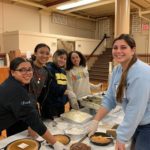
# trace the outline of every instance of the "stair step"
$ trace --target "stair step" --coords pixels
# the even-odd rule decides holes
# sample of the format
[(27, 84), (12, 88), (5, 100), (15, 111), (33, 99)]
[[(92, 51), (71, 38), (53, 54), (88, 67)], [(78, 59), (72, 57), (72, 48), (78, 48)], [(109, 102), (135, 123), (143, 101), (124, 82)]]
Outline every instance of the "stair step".
[(107, 68), (97, 67), (93, 67), (88, 71), (90, 72), (94, 71), (101, 72), (108, 72), (110, 70)]
[(103, 54), (106, 53), (104, 54), (108, 53), (106, 54), (112, 54), (112, 49), (104, 51), (103, 50)]
[(105, 52), (110, 51), (112, 51), (112, 48), (106, 48)]
[(99, 58), (108, 58), (112, 59), (112, 55), (105, 54), (99, 55), (98, 59)]
[(95, 73), (100, 73), (98, 74), (103, 73), (108, 74), (109, 72), (109, 71), (104, 69), (101, 69), (97, 70), (92, 70), (91, 69), (90, 74)]
[(103, 65), (99, 64), (100, 65), (96, 65), (90, 68), (92, 69), (89, 70), (95, 69), (93, 70), (100, 69), (108, 69), (108, 66), (107, 65)]
[(106, 49), (102, 54), (98, 56), (98, 58), (91, 68), (90, 68), (89, 72), (90, 80), (106, 81), (108, 81), (109, 67), (109, 62), (111, 62), (113, 60), (112, 55), (112, 48), (106, 48)]
[(93, 73), (91, 74), (90, 72), (89, 76), (99, 76), (104, 77), (108, 77), (108, 74), (102, 73)]
[(108, 78), (104, 77), (94, 76), (95, 77), (90, 77), (90, 80), (97, 80), (108, 81)]
[(98, 60), (100, 61), (96, 61), (95, 64), (100, 64), (109, 65), (109, 61), (104, 61)]
[(105, 51), (101, 54), (107, 55), (111, 55), (112, 57), (112, 51)]
[(93, 67), (98, 67), (96, 68), (101, 67), (108, 68), (109, 66), (109, 64), (103, 63), (104, 64), (100, 63), (96, 63), (96, 65), (95, 63)]
[(98, 62), (96, 61), (101, 62), (109, 62), (113, 60), (111, 58), (107, 58), (101, 57), (103, 58), (99, 58), (95, 61)]
[(98, 61), (93, 65), (96, 66), (98, 65), (103, 66), (109, 66), (109, 62), (103, 62), (99, 61), (98, 63)]
[(99, 60), (98, 58), (94, 64), (100, 64), (98, 63), (103, 64), (110, 64), (108, 63), (112, 60), (105, 58), (107, 59), (102, 58), (101, 60), (99, 57)]

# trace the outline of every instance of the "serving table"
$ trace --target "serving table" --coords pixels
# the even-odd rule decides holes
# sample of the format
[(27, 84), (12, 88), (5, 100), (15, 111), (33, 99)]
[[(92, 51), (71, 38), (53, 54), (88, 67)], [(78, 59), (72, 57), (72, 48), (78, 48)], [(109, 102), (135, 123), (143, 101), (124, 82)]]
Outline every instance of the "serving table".
[[(64, 134), (66, 129), (68, 129), (68, 127), (77, 127), (81, 126), (83, 127), (88, 125), (86, 124), (90, 122), (88, 122), (86, 123), (81, 125), (66, 121), (61, 118), (55, 118), (54, 121), (50, 120), (47, 120), (44, 122), (47, 127), (51, 132), (53, 134)], [(118, 106), (116, 109), (116, 110), (111, 112), (110, 115), (109, 115), (99, 123), (98, 131), (102, 132), (106, 132), (106, 130), (116, 123), (119, 123), (121, 121), (122, 117), (117, 118), (119, 113), (119, 116), (123, 116), (122, 111)], [(11, 142), (16, 140), (18, 139), (27, 138), (27, 131), (22, 131), (24, 132), (19, 133), (4, 139), (0, 141), (0, 149), (4, 147)], [(91, 143), (89, 139), (87, 138), (82, 142), (88, 145), (90, 145), (92, 150), (114, 150), (114, 143), (112, 143), (106, 146), (97, 146)], [(77, 138), (72, 138), (71, 136), (71, 142), (67, 145), (68, 149), (74, 143), (78, 141), (81, 137)], [(53, 149), (48, 146), (43, 145), (40, 149), (41, 150), (51, 150)], [(40, 137), (37, 138), (38, 141), (42, 141), (43, 139)], [(129, 143), (125, 146), (127, 147), (126, 150), (129, 150)]]

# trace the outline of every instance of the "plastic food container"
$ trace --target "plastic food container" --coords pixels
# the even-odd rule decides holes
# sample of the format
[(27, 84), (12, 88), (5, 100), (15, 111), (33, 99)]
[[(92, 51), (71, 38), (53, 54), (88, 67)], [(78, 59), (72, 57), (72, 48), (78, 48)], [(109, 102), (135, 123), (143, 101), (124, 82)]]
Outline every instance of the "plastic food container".
[(77, 126), (75, 127), (71, 127), (67, 129), (64, 131), (66, 135), (68, 135), (71, 139), (72, 140), (77, 140), (83, 137), (86, 133), (86, 131), (84, 130), (85, 129)]

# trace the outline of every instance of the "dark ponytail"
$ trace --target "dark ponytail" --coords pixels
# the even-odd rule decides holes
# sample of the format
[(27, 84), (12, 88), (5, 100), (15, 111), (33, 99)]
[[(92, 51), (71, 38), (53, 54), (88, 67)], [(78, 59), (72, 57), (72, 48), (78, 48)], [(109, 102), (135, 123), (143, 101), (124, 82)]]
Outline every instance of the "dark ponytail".
[(122, 103), (123, 93), (124, 95), (124, 89), (126, 86), (126, 80), (128, 72), (130, 68), (137, 60), (137, 59), (136, 55), (134, 55), (129, 64), (126, 70), (123, 71), (119, 85), (117, 89), (117, 96), (116, 97), (118, 102)]
[[(123, 71), (119, 85), (117, 89), (117, 91), (116, 98), (118, 102), (122, 103), (123, 93), (124, 95), (124, 89), (126, 86), (126, 80), (128, 72), (131, 66), (137, 61), (137, 57), (136, 54), (134, 54), (126, 69)], [(119, 37), (114, 40), (113, 44), (118, 40), (123, 40), (129, 45), (131, 49), (135, 48), (136, 46), (134, 39), (127, 34), (121, 34)]]

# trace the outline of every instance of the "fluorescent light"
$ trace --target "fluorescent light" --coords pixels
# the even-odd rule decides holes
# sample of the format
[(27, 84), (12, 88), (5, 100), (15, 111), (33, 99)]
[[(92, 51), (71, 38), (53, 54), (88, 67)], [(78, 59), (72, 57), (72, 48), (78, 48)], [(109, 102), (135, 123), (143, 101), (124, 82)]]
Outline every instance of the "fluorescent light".
[(57, 9), (61, 10), (65, 10), (70, 9), (76, 7), (86, 5), (97, 1), (99, 0), (80, 0), (80, 1), (67, 4), (62, 5), (57, 7)]

